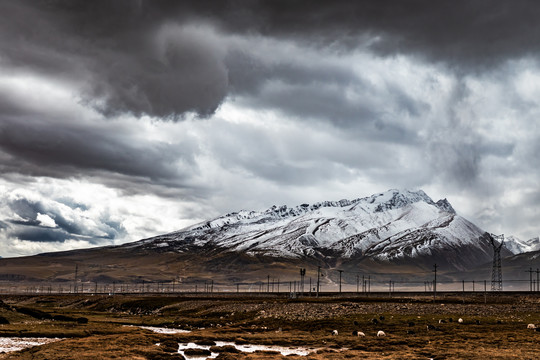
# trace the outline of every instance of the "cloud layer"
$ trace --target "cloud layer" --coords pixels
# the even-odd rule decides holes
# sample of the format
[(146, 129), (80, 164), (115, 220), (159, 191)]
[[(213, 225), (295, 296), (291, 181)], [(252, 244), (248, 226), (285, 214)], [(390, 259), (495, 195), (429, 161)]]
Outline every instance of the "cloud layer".
[(526, 238), (538, 235), (539, 196), (537, 156), (540, 132), (536, 124), (540, 109), (540, 69), (536, 60), (540, 49), (539, 6), (530, 1), (506, 2), (453, 2), (401, 1), (378, 3), (370, 1), (325, 3), (278, 1), (78, 1), (8, 1), (0, 3), (0, 11), (7, 15), (0, 25), (0, 237), (3, 241), (2, 257), (136, 240), (238, 209), (260, 209), (283, 203), (289, 204), (364, 196), (390, 188), (422, 188), (435, 198), (447, 197), (459, 212), (487, 230)]

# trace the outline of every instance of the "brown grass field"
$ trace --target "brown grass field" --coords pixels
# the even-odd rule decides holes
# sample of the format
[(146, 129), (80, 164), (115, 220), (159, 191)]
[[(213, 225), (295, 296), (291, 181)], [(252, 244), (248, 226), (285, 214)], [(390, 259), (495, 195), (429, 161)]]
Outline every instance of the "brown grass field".
[[(125, 295), (79, 295), (1, 296), (0, 315), (10, 323), (0, 325), (0, 337), (56, 337), (64, 340), (15, 352), (0, 354), (0, 359), (183, 359), (177, 351), (179, 343), (225, 341), (241, 343), (308, 347), (314, 351), (306, 356), (294, 355), (284, 356), (275, 352), (233, 353), (231, 349), (220, 347), (217, 359), (480, 359), (540, 359), (540, 332), (526, 328), (530, 322), (540, 326), (540, 295), (512, 294), (466, 297), (447, 295), (434, 302), (431, 298), (419, 296), (389, 298), (372, 296), (368, 298), (354, 296), (289, 299), (284, 297), (228, 295), (196, 296), (184, 294), (180, 296), (147, 295), (143, 296)], [(138, 327), (140, 325), (187, 329), (190, 333), (160, 334)], [(365, 337), (352, 336), (353, 330), (364, 331)], [(378, 330), (383, 330), (387, 337), (376, 337)], [(330, 333), (334, 329), (340, 332), (336, 337)], [(461, 318), (465, 321), (459, 324), (457, 318)], [(428, 325), (433, 325), (435, 329), (427, 329)]]

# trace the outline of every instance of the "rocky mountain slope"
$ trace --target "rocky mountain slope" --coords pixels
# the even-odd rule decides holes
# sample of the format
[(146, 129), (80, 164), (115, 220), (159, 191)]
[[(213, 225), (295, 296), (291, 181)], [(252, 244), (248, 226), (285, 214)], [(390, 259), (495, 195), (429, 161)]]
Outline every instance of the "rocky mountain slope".
[(406, 263), (414, 260), (418, 265), (438, 262), (456, 270), (464, 270), (473, 265), (490, 260), (492, 256), (491, 245), (479, 237), (485, 232), (457, 214), (451, 205), (446, 199), (435, 202), (422, 191), (390, 190), (383, 193), (353, 200), (328, 201), (312, 204), (304, 204), (290, 208), (286, 206), (274, 206), (264, 212), (242, 211), (229, 214), (168, 234), (125, 245), (130, 248), (140, 247), (157, 251), (187, 252), (196, 253), (203, 249), (218, 249), (222, 252), (239, 253), (254, 257), (282, 258), (313, 262), (319, 260), (331, 265), (341, 263), (354, 264), (368, 259), (380, 263)]

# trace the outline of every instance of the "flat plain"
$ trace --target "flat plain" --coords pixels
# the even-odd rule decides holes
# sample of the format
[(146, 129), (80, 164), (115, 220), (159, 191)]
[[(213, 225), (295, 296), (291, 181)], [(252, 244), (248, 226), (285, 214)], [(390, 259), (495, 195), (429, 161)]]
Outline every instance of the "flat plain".
[[(178, 350), (178, 345), (192, 343), (209, 346), (219, 359), (489, 359), (537, 359), (540, 355), (540, 332), (528, 328), (528, 324), (540, 325), (540, 295), (523, 293), (491, 294), (487, 296), (475, 294), (445, 294), (434, 300), (424, 294), (388, 297), (381, 294), (372, 294), (368, 297), (352, 295), (291, 298), (269, 294), (188, 294), (166, 295), (155, 294), (137, 295), (5, 295), (1, 297), (0, 315), (5, 321), (0, 327), (0, 337), (35, 337), (58, 338), (62, 340), (18, 351), (0, 354), (0, 359), (183, 359)], [(283, 355), (275, 351), (239, 352), (230, 346), (214, 346), (219, 342), (256, 345), (268, 345), (308, 349), (309, 355)], [(167, 333), (160, 333), (144, 327), (168, 328)], [(352, 335), (354, 331), (363, 332), (365, 336)], [(189, 330), (189, 332), (169, 333), (174, 330)], [(383, 331), (386, 336), (377, 337), (378, 331)]]

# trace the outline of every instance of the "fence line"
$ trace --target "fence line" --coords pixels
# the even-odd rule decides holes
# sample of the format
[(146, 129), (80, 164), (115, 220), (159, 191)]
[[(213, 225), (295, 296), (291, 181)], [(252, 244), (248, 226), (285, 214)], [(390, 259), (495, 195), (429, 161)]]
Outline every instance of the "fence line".
[[(312, 281), (292, 280), (283, 280), (271, 278), (258, 281), (220, 282), (209, 279), (182, 281), (175, 281), (103, 282), (86, 281), (68, 282), (48, 282), (0, 281), (0, 294), (104, 294), (108, 295), (123, 294), (201, 294), (232, 293), (245, 294), (266, 294), (290, 296), (316, 296), (317, 290), (317, 283)], [(364, 276), (357, 282), (319, 282), (319, 292), (323, 294), (337, 293), (367, 295), (374, 293), (386, 293), (390, 295), (410, 292), (430, 294), (434, 293), (434, 282), (430, 280), (419, 281), (393, 280), (375, 280), (369, 276)], [(436, 283), (436, 292), (458, 292), (471, 294), (515, 292), (540, 293), (540, 283), (535, 280), (503, 280), (503, 291), (491, 291), (491, 280), (443, 280)]]

